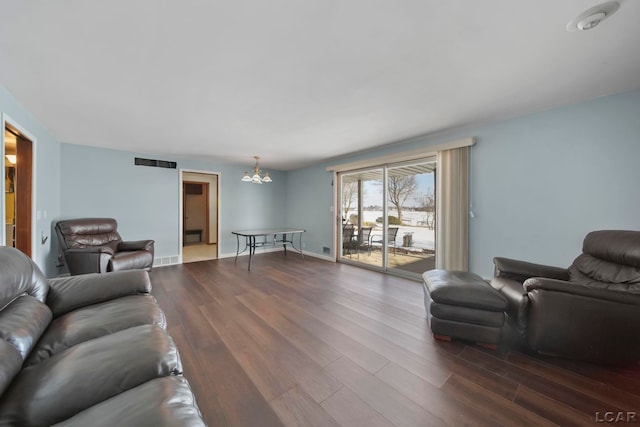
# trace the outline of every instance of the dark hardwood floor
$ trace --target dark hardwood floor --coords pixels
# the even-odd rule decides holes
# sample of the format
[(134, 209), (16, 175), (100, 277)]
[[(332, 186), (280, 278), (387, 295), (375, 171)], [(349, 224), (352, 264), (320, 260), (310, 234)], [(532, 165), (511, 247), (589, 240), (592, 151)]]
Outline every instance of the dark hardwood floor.
[(251, 273), (246, 270), (246, 259), (224, 259), (157, 268), (152, 271), (153, 292), (167, 315), (168, 328), (180, 350), (185, 373), (193, 388), (202, 413), (210, 426), (421, 426), (440, 425), (504, 426), (582, 425), (602, 424), (623, 414), (640, 424), (640, 369), (615, 369), (529, 354), (503, 345), (497, 352), (457, 341), (451, 343), (434, 341), (426, 322), (420, 283), (342, 264), (276, 253), (255, 256)]

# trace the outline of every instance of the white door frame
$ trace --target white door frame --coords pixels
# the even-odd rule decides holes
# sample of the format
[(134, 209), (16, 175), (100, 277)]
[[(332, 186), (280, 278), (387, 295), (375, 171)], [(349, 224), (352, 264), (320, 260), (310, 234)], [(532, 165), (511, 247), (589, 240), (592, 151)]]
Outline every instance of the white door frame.
[[(38, 247), (36, 213), (37, 209), (36, 202), (37, 172), (37, 140), (34, 135), (28, 131), (15, 120), (6, 113), (0, 113), (1, 118), (2, 132), (0, 139), (1, 144), (0, 152), (3, 164), (4, 165), (5, 147), (5, 130), (8, 125), (16, 130), (27, 139), (31, 140), (32, 146), (32, 174), (31, 203), (32, 208), (31, 217), (31, 252), (30, 257), (37, 261), (36, 253)], [(6, 202), (3, 196), (0, 206), (2, 207), (0, 215), (0, 219), (3, 225), (0, 231), (0, 243), (6, 246), (6, 227), (3, 226), (6, 222)], [(3, 168), (3, 183), (4, 181), (4, 167)]]
[[(221, 173), (219, 172), (191, 169), (187, 169), (179, 168), (179, 175), (179, 263), (182, 264), (183, 250), (184, 223), (183, 225), (184, 208), (183, 193), (184, 173), (193, 173), (216, 176), (216, 208), (216, 258), (220, 258), (220, 239), (219, 232), (221, 228), (222, 221), (221, 214), (221, 200), (220, 187)], [(209, 197), (209, 209), (211, 209), (211, 204), (213, 201)]]

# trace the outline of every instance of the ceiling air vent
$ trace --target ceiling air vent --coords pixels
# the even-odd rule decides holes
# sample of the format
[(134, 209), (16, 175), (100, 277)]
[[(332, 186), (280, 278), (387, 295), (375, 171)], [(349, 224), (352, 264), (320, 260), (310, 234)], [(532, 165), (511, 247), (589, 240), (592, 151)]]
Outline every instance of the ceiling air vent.
[(136, 157), (134, 161), (135, 165), (143, 166), (158, 167), (176, 169), (178, 163), (170, 161), (140, 158)]

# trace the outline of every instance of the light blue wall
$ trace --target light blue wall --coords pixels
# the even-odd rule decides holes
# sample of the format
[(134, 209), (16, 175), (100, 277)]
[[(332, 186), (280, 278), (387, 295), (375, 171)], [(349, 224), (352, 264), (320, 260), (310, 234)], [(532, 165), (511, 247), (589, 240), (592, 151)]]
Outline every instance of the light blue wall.
[[(470, 269), (486, 277), (492, 276), (492, 257), (505, 256), (565, 266), (579, 253), (582, 239), (589, 230), (608, 228), (640, 229), (640, 192), (635, 188), (640, 179), (640, 90), (482, 126), (466, 128), (331, 161), (287, 173), (271, 171), (274, 183), (260, 186), (250, 185), (238, 181), (248, 165), (217, 164), (205, 161), (176, 159), (180, 168), (220, 173), (221, 222), (220, 243), (222, 255), (235, 252), (235, 240), (230, 233), (232, 229), (283, 225), (308, 228), (305, 238), (306, 250), (319, 254), (328, 246), (334, 255), (333, 222), (336, 214), (329, 210), (333, 202), (332, 174), (325, 170), (326, 166), (415, 149), (470, 136), (475, 136), (479, 142), (472, 150), (472, 172), (471, 199), (476, 217), (470, 220)], [(47, 212), (47, 219), (38, 220), (36, 233), (51, 236), (45, 245), (36, 245), (34, 258), (49, 277), (56, 274), (57, 243), (51, 231), (53, 223), (60, 218), (87, 216), (112, 216), (118, 218), (123, 236), (128, 239), (155, 238), (158, 257), (178, 255), (179, 203), (178, 171), (134, 166), (133, 156), (154, 157), (158, 156), (58, 143), (48, 131), (7, 90), (0, 86), (0, 109), (36, 138), (36, 211)]]
[(289, 173), (288, 221), (311, 230), (305, 238), (308, 250), (322, 254), (322, 246), (330, 246), (333, 255), (335, 249), (331, 233), (335, 214), (329, 212), (334, 189), (331, 185), (332, 174), (324, 170), (327, 166), (420, 148), (428, 152), (428, 146), (475, 135), (478, 142), (472, 149), (471, 170), (471, 200), (476, 218), (470, 219), (470, 270), (487, 277), (492, 277), (494, 256), (505, 256), (566, 267), (580, 253), (583, 236), (590, 230), (612, 228), (640, 230), (640, 166), (640, 91), (633, 91), (483, 126), (473, 127), (419, 139), (363, 154), (346, 157)]
[[(11, 121), (19, 126), (35, 139), (34, 164), (35, 189), (34, 212), (40, 212), (40, 220), (36, 220), (35, 233), (37, 243), (33, 248), (34, 253), (32, 257), (41, 269), (49, 276), (56, 275), (57, 242), (52, 233), (52, 225), (60, 215), (60, 145), (46, 128), (28, 111), (16, 100), (10, 92), (0, 85), (0, 112)], [(41, 244), (41, 234), (49, 237), (45, 244)], [(4, 198), (1, 199), (0, 206), (4, 210)], [(46, 220), (44, 216), (45, 210), (47, 215)]]
[(235, 254), (236, 241), (230, 231), (240, 229), (284, 225), (286, 212), (285, 199), (286, 184), (285, 173), (269, 170), (273, 183), (258, 185), (244, 183), (239, 180), (247, 168), (253, 164), (249, 158), (246, 165), (217, 164), (209, 162), (91, 147), (62, 143), (61, 148), (62, 176), (61, 180), (62, 214), (63, 218), (92, 217), (112, 217), (118, 220), (120, 233), (125, 240), (154, 239), (156, 256), (163, 257), (179, 255), (179, 229), (180, 223), (179, 170), (134, 165), (134, 157), (140, 157), (176, 161), (179, 169), (183, 169), (220, 174), (220, 219), (219, 242), (221, 255)]
[[(331, 210), (333, 202), (333, 188), (332, 183), (333, 177), (332, 173), (327, 173), (325, 164), (294, 171), (289, 171), (287, 175), (287, 222), (290, 226), (307, 230), (303, 238), (306, 251), (326, 256), (334, 256), (334, 248), (333, 223), (335, 215)], [(331, 251), (330, 255), (323, 253), (323, 247), (329, 247)]]

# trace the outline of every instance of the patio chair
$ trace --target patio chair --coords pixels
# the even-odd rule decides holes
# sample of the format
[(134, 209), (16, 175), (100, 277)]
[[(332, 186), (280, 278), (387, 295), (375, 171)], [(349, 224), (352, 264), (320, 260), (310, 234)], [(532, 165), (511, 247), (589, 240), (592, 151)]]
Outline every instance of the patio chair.
[(366, 250), (370, 252), (370, 242), (372, 227), (361, 227), (357, 236), (356, 241), (356, 248), (359, 257), (360, 250)]
[[(393, 248), (394, 256), (396, 249), (396, 240), (399, 227), (388, 227), (387, 238), (387, 246)], [(371, 235), (370, 249), (373, 243), (377, 243), (381, 245), (384, 243), (382, 235)]]
[(351, 254), (353, 250), (357, 248), (357, 242), (354, 238), (355, 230), (354, 226), (351, 224), (347, 224), (343, 226), (342, 240), (343, 250), (343, 255)]

